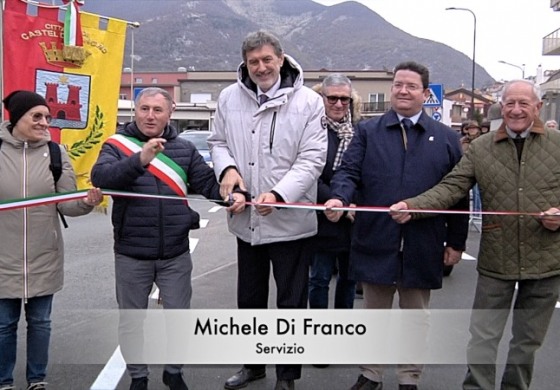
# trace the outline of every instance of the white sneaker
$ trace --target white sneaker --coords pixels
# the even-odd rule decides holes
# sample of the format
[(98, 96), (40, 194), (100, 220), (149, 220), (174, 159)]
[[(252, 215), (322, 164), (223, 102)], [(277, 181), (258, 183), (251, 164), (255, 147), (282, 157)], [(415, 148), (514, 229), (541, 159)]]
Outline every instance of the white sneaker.
[[(47, 389), (46, 385), (49, 383), (43, 381), (42, 382), (38, 382), (32, 383), (27, 387), (27, 390), (45, 390)], [(1, 388), (0, 390), (2, 390)]]

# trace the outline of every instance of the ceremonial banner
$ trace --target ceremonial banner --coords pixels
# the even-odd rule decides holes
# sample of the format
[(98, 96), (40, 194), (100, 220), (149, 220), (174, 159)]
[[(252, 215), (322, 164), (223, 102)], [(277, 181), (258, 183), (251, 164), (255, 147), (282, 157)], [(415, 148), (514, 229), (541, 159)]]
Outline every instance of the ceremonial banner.
[(66, 0), (66, 6), (55, 6), (37, 3), (29, 4), (22, 0), (5, 0), (3, 39), (3, 80), (4, 96), (14, 90), (21, 89), (32, 90), (45, 97), (50, 107), (53, 118), (50, 129), (53, 140), (65, 146), (74, 166), (79, 188), (91, 187), (90, 172), (104, 140), (116, 131), (118, 102), (127, 22), (78, 11), (84, 0)]

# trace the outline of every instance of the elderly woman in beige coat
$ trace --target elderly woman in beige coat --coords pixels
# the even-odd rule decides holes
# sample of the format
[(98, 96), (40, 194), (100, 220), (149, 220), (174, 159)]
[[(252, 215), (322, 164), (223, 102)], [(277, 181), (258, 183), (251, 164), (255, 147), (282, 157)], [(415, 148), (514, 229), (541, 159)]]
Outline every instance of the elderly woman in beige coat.
[[(70, 216), (86, 215), (103, 199), (100, 189), (90, 189), (85, 198), (58, 204), (53, 203), (32, 207), (0, 211), (0, 244), (2, 248), (0, 261), (0, 390), (15, 389), (13, 378), (17, 347), (17, 326), (23, 306), (27, 325), (27, 354), (26, 377), (29, 390), (47, 389), (45, 380), (50, 336), (50, 317), (53, 295), (63, 287), (63, 242), (58, 212)], [(61, 147), (62, 174), (56, 182), (50, 168), (49, 147), (50, 135), (48, 130), (51, 117), (49, 108), (44, 98), (34, 92), (19, 90), (8, 95), (3, 101), (10, 119), (0, 125), (0, 200), (28, 198), (51, 193), (76, 191), (75, 176), (67, 153)]]

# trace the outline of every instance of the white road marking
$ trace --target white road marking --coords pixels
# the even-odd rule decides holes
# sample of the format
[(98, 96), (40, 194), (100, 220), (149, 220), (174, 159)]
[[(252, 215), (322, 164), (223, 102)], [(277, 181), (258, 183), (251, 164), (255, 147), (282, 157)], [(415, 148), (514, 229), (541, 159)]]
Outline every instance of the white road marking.
[(90, 388), (90, 390), (99, 390), (116, 389), (121, 378), (126, 368), (126, 364), (120, 350), (120, 346), (117, 346), (113, 354)]
[(217, 205), (208, 210), (209, 213), (215, 213), (225, 207)]
[(159, 298), (159, 289), (156, 285), (156, 287), (150, 296), (150, 299), (154, 300), (158, 300)]
[[(198, 244), (199, 240), (200, 239), (196, 238), (189, 237), (189, 246), (191, 255), (193, 253), (195, 249)], [(207, 226), (202, 226), (201, 224), (201, 227), (205, 227)]]
[[(201, 228), (206, 228), (209, 222), (209, 219), (201, 219), (199, 223)], [(192, 251), (191, 252), (192, 254)]]

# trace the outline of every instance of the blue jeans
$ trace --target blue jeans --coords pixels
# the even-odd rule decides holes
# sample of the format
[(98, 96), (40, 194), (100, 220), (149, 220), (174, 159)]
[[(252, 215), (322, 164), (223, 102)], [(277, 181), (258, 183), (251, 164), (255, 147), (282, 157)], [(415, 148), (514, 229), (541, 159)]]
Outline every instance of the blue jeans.
[[(51, 314), (53, 295), (30, 298), (24, 306), (27, 325), (27, 357), (26, 376), (28, 384), (45, 380), (48, 359), (48, 353), (51, 330)], [(0, 352), (0, 386), (13, 384), (13, 371), (16, 363), (17, 341), (17, 328), (22, 306), (22, 299), (0, 299)]]
[(328, 308), (328, 301), (329, 285), (338, 259), (338, 275), (335, 294), (335, 308), (343, 308), (348, 309), (353, 308), (356, 282), (348, 278), (349, 256), (349, 252), (317, 252), (313, 254), (310, 270), (309, 287), (309, 302), (310, 308)]

